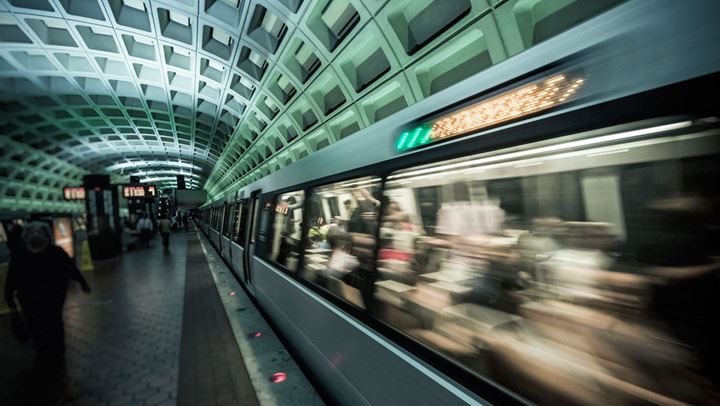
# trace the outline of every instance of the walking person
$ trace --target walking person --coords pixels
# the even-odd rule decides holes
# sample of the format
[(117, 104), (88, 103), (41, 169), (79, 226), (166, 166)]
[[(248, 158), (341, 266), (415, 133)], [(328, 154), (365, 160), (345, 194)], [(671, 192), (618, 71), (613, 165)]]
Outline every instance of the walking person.
[(153, 228), (153, 224), (149, 217), (144, 213), (143, 213), (141, 217), (137, 223), (136, 228), (140, 233), (139, 245), (146, 247), (149, 246), (149, 241), (152, 234)]
[(160, 233), (161, 233), (163, 244), (164, 249), (167, 250), (169, 249), (169, 241), (171, 229), (171, 223), (167, 216), (163, 216), (158, 222), (158, 228)]
[(5, 290), (5, 299), (11, 309), (17, 309), (15, 293), (22, 309), (36, 355), (33, 367), (33, 385), (28, 404), (42, 404), (51, 405), (60, 403), (68, 394), (68, 385), (65, 361), (65, 345), (64, 326), (62, 313), (69, 283), (71, 279), (79, 282), (84, 293), (90, 293), (90, 287), (71, 259), (63, 249), (52, 244), (51, 232), (48, 225), (40, 222), (32, 222), (24, 229), (22, 235), (23, 246), (16, 249), (10, 260)]

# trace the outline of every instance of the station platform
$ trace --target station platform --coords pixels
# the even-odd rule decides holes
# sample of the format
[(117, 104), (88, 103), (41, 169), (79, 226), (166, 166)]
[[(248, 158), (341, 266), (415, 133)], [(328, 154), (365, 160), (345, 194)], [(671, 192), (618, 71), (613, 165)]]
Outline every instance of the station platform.
[[(175, 232), (170, 237), (170, 250), (164, 251), (159, 237), (153, 240), (150, 247), (126, 252), (119, 259), (96, 263), (96, 270), (83, 273), (93, 289), (90, 295), (83, 294), (77, 284), (71, 284), (64, 310), (68, 374), (76, 393), (62, 404), (73, 405), (228, 405), (323, 404), (321, 399), (288, 352), (239, 285), (225, 265), (209, 247), (205, 238), (193, 229), (187, 232)], [(10, 316), (0, 316), (0, 405), (24, 404), (33, 387), (29, 379), (33, 358), (31, 344), (19, 344), (10, 334)]]

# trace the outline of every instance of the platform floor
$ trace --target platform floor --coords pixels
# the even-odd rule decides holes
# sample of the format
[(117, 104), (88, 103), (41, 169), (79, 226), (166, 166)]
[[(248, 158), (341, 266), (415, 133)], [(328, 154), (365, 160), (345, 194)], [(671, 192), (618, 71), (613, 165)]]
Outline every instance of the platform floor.
[[(69, 405), (212, 405), (257, 404), (255, 394), (244, 367), (240, 354), (195, 232), (178, 232), (171, 235), (170, 251), (163, 251), (160, 238), (153, 239), (151, 247), (126, 252), (120, 259), (96, 263), (96, 270), (84, 273), (93, 290), (90, 295), (83, 294), (75, 283), (70, 287), (65, 309), (68, 372), (80, 395)], [(30, 346), (17, 344), (9, 334), (9, 316), (1, 316), (0, 321), (0, 405), (17, 405), (18, 394), (25, 386), (33, 355)]]

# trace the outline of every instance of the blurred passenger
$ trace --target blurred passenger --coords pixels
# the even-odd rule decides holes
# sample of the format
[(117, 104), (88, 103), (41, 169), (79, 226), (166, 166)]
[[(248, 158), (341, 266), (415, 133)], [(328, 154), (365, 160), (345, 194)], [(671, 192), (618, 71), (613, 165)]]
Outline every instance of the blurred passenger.
[(171, 229), (171, 224), (169, 219), (164, 215), (158, 222), (158, 228), (161, 235), (162, 236), (163, 246), (165, 250), (169, 250), (169, 241)]
[[(377, 276), (372, 267), (374, 244), (374, 238), (366, 235), (349, 233), (335, 226), (328, 231), (327, 240), (332, 250), (327, 266), (326, 276), (339, 280), (359, 290), (365, 309), (372, 310), (375, 302), (374, 293), (374, 286)], [(327, 287), (327, 278), (321, 283)]]
[(402, 231), (415, 231), (415, 225), (411, 222), (410, 215), (402, 210), (396, 201), (390, 201), (388, 204), (388, 209), (383, 219), (385, 223), (384, 227)]
[(184, 212), (182, 215), (182, 223), (185, 230), (186, 232), (188, 229), (188, 217)]
[(353, 212), (353, 203), (351, 199), (347, 199), (343, 201), (343, 205), (347, 214), (343, 217), (336, 218), (336, 222), (344, 231), (348, 231), (349, 224), (349, 220)]
[(281, 238), (277, 260), (280, 263), (295, 271), (296, 262), (290, 263), (289, 259), (292, 258), (295, 260), (293, 253), (295, 253), (300, 243), (300, 226), (299, 224), (302, 220), (301, 216), (296, 216), (295, 209), (302, 208), (302, 202), (298, 203), (296, 197), (291, 195), (282, 202), (288, 210), (280, 238)]
[(486, 197), (481, 200), (471, 201), (469, 188), (466, 182), (455, 182), (453, 186), (454, 197), (452, 201), (443, 202), (437, 216), (437, 233), (460, 237), (494, 234), (500, 231), (505, 219), (505, 214), (497, 202)]
[(356, 200), (356, 206), (352, 207), (352, 201), (348, 199), (344, 202), (346, 209), (351, 208), (348, 220), (347, 231), (353, 233), (374, 234), (376, 223), (377, 213), (376, 209), (380, 206), (380, 201), (370, 194), (366, 189), (361, 187), (353, 190), (352, 193)]
[(409, 262), (412, 260), (416, 240), (418, 236), (408, 214), (401, 210), (399, 204), (394, 201), (390, 201), (387, 206), (387, 210), (385, 216), (383, 216), (383, 226), (381, 229), (381, 248), (378, 253), (378, 260), (395, 260)]
[[(657, 200), (651, 204), (649, 209), (661, 223), (662, 228), (653, 233), (642, 248), (642, 257), (655, 266), (650, 269), (653, 276), (662, 278), (664, 282), (655, 286), (653, 298), (652, 309), (658, 312), (676, 335), (689, 345), (696, 347), (703, 370), (716, 384), (720, 384), (720, 350), (718, 347), (720, 318), (717, 296), (720, 285), (720, 258), (710, 256), (717, 253), (717, 239), (713, 239), (713, 229), (707, 225), (718, 224), (717, 213), (710, 200), (697, 197), (678, 198)], [(657, 245), (666, 249), (664, 253), (652, 246)]]
[(520, 268), (521, 272), (525, 272), (529, 278), (536, 282), (542, 283), (547, 282), (538, 270), (538, 263), (545, 261), (559, 248), (558, 242), (553, 238), (556, 231), (560, 226), (562, 222), (556, 218), (539, 218), (532, 220), (531, 231), (523, 234), (518, 237), (517, 246), (520, 256), (518, 264)]
[(151, 220), (146, 213), (142, 213), (141, 217), (138, 221), (136, 227), (137, 231), (140, 233), (139, 244), (137, 245), (148, 247), (149, 243), (154, 228)]
[(345, 280), (348, 275), (358, 267), (358, 259), (351, 254), (352, 246), (352, 236), (348, 233), (338, 228), (331, 228), (327, 234), (327, 241), (331, 250), (330, 259), (328, 260), (326, 275), (342, 280)]
[(17, 249), (10, 261), (5, 291), (5, 300), (11, 308), (15, 309), (17, 305), (14, 299), (16, 293), (27, 323), (36, 355), (33, 370), (33, 378), (39, 386), (35, 388), (35, 397), (30, 404), (53, 404), (63, 397), (66, 383), (65, 346), (64, 326), (62, 312), (70, 279), (77, 281), (85, 293), (90, 293), (90, 287), (75, 265), (74, 261), (59, 247), (53, 245), (50, 229), (46, 224), (39, 222), (32, 222), (23, 231), (22, 238), (24, 246)]

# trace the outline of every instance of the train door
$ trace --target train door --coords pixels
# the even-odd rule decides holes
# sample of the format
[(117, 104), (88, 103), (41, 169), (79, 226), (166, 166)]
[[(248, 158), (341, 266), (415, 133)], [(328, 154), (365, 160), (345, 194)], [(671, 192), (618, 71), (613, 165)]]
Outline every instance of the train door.
[(225, 223), (223, 233), (221, 238), (222, 244), (222, 255), (225, 260), (230, 264), (232, 263), (232, 239), (235, 216), (236, 204), (235, 202), (229, 202), (226, 204)]
[(218, 207), (218, 224), (217, 228), (218, 232), (216, 244), (216, 248), (222, 253), (222, 238), (224, 225), (225, 211), (226, 206), (227, 205), (223, 204)]
[(230, 207), (231, 207), (229, 203), (224, 203), (222, 211), (221, 224), (220, 234), (218, 239), (220, 256), (224, 258), (226, 255), (226, 251), (228, 248), (225, 236), (227, 235), (228, 229), (228, 218), (230, 215)]
[(231, 202), (230, 205), (230, 214), (231, 218), (229, 221), (229, 230), (227, 234), (228, 239), (227, 242), (228, 262), (232, 267), (232, 259), (233, 255), (232, 251), (232, 243), (234, 236), (236, 217), (237, 210), (239, 210), (239, 202)]
[(249, 207), (247, 219), (248, 223), (246, 229), (248, 234), (246, 248), (244, 252), (243, 267), (243, 275), (245, 284), (250, 290), (252, 283), (251, 260), (255, 250), (256, 242), (256, 234), (255, 229), (259, 220), (260, 208), (260, 189), (252, 193), (249, 200)]

